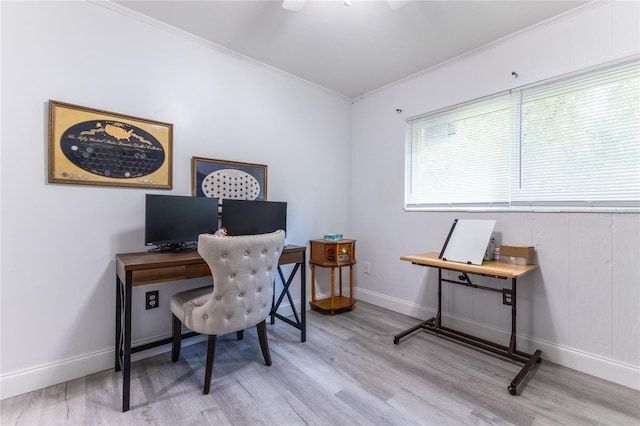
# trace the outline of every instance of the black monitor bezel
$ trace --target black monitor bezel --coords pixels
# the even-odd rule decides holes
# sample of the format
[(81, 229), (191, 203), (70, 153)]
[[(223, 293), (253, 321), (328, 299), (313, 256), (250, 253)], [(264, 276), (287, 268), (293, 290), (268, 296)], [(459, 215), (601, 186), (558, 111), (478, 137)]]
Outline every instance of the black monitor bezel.
[(275, 201), (224, 199), (222, 202), (222, 211), (221, 226), (225, 228), (229, 236), (240, 235), (251, 235), (262, 234), (276, 231), (280, 229), (286, 232), (287, 212), (287, 202)]
[[(146, 246), (155, 246), (161, 249), (174, 250), (197, 243), (199, 234), (206, 233), (213, 233), (219, 228), (219, 219), (218, 212), (219, 200), (215, 198), (160, 194), (146, 194), (145, 201), (145, 218), (144, 241)], [(157, 227), (161, 219), (150, 217), (154, 214), (166, 214), (164, 225), (168, 227), (172, 224), (185, 225), (180, 231), (166, 229), (161, 232)], [(191, 220), (186, 222), (184, 218), (191, 215)], [(206, 212), (211, 212), (210, 218)], [(195, 221), (193, 215), (197, 213)], [(163, 231), (166, 236), (161, 236)]]

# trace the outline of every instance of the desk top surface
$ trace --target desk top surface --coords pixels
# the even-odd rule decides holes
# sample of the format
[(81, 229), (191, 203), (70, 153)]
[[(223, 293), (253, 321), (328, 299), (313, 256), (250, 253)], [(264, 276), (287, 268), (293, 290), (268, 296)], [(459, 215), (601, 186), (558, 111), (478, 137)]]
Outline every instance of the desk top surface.
[(421, 254), (404, 256), (399, 259), (424, 266), (428, 266), (457, 271), (489, 275), (507, 278), (516, 278), (526, 274), (538, 268), (538, 265), (518, 265), (492, 261), (484, 261), (481, 265), (467, 264), (439, 259), (439, 253), (435, 252)]
[[(205, 263), (197, 250), (182, 252), (145, 252), (116, 254), (116, 260), (125, 270), (148, 269), (169, 266)], [(306, 247), (301, 246), (288, 245), (284, 247), (282, 255), (285, 257), (290, 254), (306, 251)]]

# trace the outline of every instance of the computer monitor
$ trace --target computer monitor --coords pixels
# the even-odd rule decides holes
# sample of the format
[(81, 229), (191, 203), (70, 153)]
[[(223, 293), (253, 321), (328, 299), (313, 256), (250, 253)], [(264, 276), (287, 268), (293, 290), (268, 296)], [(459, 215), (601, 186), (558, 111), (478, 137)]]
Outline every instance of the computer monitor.
[(252, 235), (273, 232), (280, 229), (286, 231), (287, 203), (285, 202), (240, 200), (230, 199), (224, 199), (222, 202), (222, 227), (226, 228), (228, 235)]
[(219, 200), (215, 198), (146, 194), (145, 215), (145, 245), (156, 245), (156, 250), (165, 251), (177, 251), (195, 249), (199, 233), (214, 233), (218, 228), (218, 206)]

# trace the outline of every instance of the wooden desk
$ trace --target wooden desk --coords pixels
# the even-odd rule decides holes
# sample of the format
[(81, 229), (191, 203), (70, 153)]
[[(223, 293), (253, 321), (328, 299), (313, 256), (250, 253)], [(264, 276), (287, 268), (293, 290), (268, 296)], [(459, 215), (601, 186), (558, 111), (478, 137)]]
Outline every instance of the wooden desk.
[[(518, 278), (536, 269), (538, 265), (518, 265), (488, 261), (481, 265), (465, 264), (438, 259), (439, 253), (430, 253), (408, 256), (401, 256), (401, 260), (411, 262), (416, 265), (433, 267), (438, 269), (438, 307), (436, 316), (420, 323), (400, 333), (394, 337), (394, 344), (398, 344), (400, 339), (418, 330), (424, 329), (516, 361), (524, 363), (523, 367), (509, 385), (508, 390), (511, 395), (516, 395), (518, 386), (535, 363), (539, 363), (541, 359), (541, 350), (536, 350), (532, 355), (516, 350), (516, 290)], [(473, 288), (501, 293), (511, 297), (512, 322), (509, 346), (504, 346), (446, 327), (442, 326), (442, 282), (462, 285)], [(476, 285), (471, 282), (469, 274), (485, 276), (501, 279), (511, 279), (511, 289), (498, 289)], [(459, 281), (442, 278), (442, 270), (460, 272)]]
[[(115, 372), (123, 370), (123, 395), (122, 412), (128, 411), (130, 407), (130, 390), (131, 354), (173, 342), (171, 337), (135, 347), (131, 347), (131, 333), (132, 287), (137, 286), (211, 276), (210, 268), (195, 250), (190, 252), (147, 252), (123, 254), (116, 254), (116, 285), (115, 354)], [(285, 246), (278, 265), (295, 264), (290, 276), (286, 280), (279, 265), (278, 272), (283, 284), (283, 288), (276, 302), (274, 293), (270, 315), (272, 325), (276, 317), (299, 329), (301, 333), (301, 341), (306, 342), (306, 314), (305, 310), (306, 290), (306, 248), (302, 246)], [(288, 288), (299, 268), (300, 270), (300, 279), (302, 308), (299, 316)], [(288, 297), (295, 319), (295, 321), (276, 313), (285, 295)], [(190, 337), (198, 334), (197, 333), (185, 333), (184, 337)]]

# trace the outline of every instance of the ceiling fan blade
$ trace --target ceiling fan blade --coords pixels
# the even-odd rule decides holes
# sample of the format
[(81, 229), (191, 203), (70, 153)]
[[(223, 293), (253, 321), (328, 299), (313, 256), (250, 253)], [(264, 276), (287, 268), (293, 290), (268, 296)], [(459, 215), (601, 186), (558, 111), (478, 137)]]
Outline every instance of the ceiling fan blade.
[(284, 0), (282, 4), (282, 8), (292, 11), (300, 11), (304, 6), (307, 1), (308, 0)]

